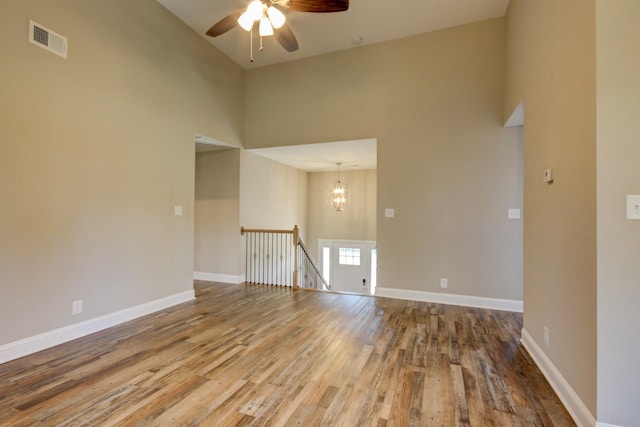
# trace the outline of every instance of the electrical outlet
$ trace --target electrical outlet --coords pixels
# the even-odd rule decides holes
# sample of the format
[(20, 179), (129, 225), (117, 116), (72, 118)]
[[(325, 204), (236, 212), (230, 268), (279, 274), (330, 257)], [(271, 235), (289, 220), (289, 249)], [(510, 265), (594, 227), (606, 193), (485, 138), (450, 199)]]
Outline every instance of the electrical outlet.
[(549, 330), (545, 325), (544, 330), (544, 342), (547, 347), (549, 346)]
[(77, 300), (72, 302), (72, 315), (78, 315), (82, 313), (83, 311), (83, 301), (81, 300)]
[(448, 280), (445, 278), (441, 278), (440, 281), (440, 287), (443, 288), (448, 288)]

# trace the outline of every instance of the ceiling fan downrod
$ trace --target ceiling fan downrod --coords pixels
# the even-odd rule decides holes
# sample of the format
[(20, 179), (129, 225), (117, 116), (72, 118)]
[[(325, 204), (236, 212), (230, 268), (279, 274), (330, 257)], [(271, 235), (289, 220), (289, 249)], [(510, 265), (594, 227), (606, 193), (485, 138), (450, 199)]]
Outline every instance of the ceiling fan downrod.
[(253, 28), (251, 28), (250, 35), (250, 63), (252, 63), (254, 62), (253, 51)]

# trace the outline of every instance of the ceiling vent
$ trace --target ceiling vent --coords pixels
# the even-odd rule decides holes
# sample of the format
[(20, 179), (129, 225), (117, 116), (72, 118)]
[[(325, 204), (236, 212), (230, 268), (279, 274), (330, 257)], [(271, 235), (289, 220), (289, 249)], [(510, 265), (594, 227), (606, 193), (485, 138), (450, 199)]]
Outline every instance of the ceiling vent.
[(29, 40), (30, 42), (43, 48), (64, 58), (67, 58), (67, 38), (62, 36), (47, 28), (33, 21), (30, 21), (29, 26)]

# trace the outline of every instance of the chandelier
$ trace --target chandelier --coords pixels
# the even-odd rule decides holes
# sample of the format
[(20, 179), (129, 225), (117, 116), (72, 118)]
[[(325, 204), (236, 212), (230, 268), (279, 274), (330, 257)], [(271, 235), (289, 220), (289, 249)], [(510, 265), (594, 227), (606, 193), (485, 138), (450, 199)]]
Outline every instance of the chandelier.
[(338, 167), (338, 178), (337, 182), (330, 187), (328, 193), (328, 201), (330, 206), (337, 212), (341, 212), (347, 209), (349, 205), (350, 201), (350, 190), (346, 183), (345, 183), (340, 180), (340, 169), (341, 163), (335, 163)]

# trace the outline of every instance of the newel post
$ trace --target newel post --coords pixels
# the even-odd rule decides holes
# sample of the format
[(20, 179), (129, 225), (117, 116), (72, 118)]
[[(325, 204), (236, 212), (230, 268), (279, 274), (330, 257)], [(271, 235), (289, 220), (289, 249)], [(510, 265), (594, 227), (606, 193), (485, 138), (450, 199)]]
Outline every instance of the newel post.
[(296, 224), (293, 229), (293, 234), (294, 256), (294, 260), (293, 283), (293, 289), (299, 289), (298, 278), (298, 253), (299, 247), (298, 242), (299, 244), (299, 230)]

